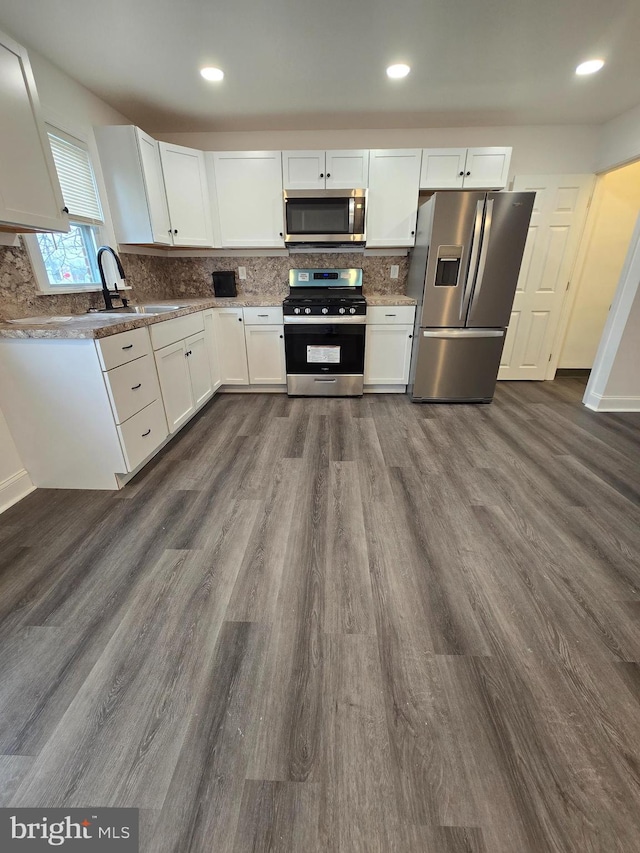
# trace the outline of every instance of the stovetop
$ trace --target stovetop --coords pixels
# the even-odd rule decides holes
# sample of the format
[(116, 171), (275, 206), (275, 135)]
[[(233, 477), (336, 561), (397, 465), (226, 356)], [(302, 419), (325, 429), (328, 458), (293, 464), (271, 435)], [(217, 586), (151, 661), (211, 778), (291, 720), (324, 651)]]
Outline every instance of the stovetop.
[(362, 270), (335, 270), (290, 270), (290, 292), (283, 302), (283, 314), (288, 315), (366, 315), (366, 300), (362, 293)]

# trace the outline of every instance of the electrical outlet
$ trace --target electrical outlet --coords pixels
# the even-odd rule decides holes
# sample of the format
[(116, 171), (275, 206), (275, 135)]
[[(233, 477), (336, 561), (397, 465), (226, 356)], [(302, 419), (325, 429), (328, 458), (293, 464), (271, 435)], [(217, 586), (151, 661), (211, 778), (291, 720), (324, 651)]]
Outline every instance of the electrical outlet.
[(240, 280), (246, 280), (246, 267), (242, 266), (238, 266), (238, 276)]
[(399, 275), (399, 265), (395, 264), (392, 264), (390, 270), (390, 278), (393, 279), (398, 279)]

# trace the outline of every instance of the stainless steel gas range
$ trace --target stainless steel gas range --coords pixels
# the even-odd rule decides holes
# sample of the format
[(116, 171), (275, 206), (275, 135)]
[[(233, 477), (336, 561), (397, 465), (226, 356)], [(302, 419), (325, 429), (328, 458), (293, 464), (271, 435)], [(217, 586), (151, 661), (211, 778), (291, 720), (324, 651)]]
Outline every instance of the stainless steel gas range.
[(290, 294), (283, 303), (285, 346), (288, 394), (292, 396), (358, 396), (363, 395), (366, 309), (366, 300), (362, 293), (362, 269), (292, 269), (289, 273)]

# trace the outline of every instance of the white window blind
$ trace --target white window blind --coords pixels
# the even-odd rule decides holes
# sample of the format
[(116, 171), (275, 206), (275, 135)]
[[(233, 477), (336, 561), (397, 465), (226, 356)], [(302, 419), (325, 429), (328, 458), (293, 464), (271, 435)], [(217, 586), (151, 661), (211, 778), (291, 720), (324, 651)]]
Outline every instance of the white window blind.
[(48, 135), (65, 205), (68, 209), (70, 218), (77, 221), (95, 224), (103, 224), (103, 215), (88, 150), (79, 141), (74, 143), (49, 131)]

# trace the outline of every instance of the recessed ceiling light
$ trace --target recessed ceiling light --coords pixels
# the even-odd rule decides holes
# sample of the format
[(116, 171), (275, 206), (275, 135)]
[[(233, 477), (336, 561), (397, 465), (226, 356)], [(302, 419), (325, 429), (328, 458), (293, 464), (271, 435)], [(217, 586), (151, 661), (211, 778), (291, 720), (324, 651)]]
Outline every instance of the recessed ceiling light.
[(221, 81), (224, 77), (224, 73), (221, 69), (214, 67), (203, 67), (200, 72), (203, 78), (209, 81)]
[(594, 59), (592, 60), (586, 61), (578, 65), (575, 72), (578, 75), (588, 75), (599, 71), (605, 64), (602, 59)]
[(411, 69), (408, 65), (404, 64), (396, 64), (389, 66), (386, 70), (387, 75), (391, 78), (402, 78), (408, 75)]

